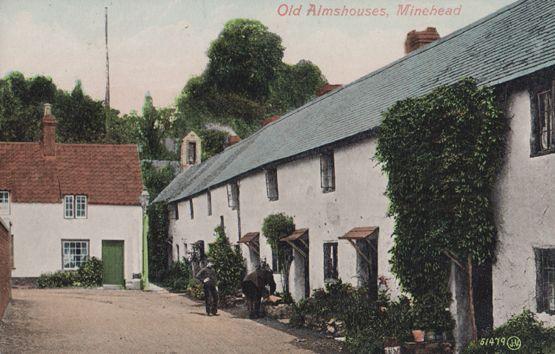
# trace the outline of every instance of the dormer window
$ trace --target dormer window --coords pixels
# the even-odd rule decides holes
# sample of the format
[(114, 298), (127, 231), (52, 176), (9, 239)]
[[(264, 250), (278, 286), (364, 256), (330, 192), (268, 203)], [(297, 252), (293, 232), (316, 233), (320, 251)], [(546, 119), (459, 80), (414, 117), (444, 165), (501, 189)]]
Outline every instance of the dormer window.
[(88, 202), (87, 200), (87, 196), (83, 195), (64, 195), (64, 218), (68, 219), (77, 218), (83, 219), (87, 218), (87, 206)]
[(196, 142), (188, 142), (187, 145), (187, 163), (190, 164), (195, 164), (197, 159), (196, 154), (197, 146)]
[(0, 214), (5, 214), (3, 215), (10, 214), (10, 199), (9, 192), (7, 191), (0, 191)]

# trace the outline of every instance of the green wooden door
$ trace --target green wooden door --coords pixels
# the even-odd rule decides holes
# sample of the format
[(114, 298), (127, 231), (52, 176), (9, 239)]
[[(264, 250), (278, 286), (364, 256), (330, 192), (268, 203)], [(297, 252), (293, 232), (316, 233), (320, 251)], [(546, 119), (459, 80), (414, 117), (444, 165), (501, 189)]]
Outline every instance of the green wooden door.
[(124, 285), (124, 241), (112, 241), (102, 240), (103, 279), (103, 283), (113, 285)]

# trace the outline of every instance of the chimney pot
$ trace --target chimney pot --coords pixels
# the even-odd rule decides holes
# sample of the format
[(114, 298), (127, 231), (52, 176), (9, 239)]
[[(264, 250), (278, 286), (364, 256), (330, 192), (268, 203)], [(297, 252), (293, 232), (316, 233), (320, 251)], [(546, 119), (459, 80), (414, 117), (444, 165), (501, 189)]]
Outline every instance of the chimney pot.
[(52, 114), (51, 111), (51, 104), (49, 103), (45, 103), (44, 106), (44, 116), (50, 116)]
[(54, 117), (51, 112), (51, 104), (47, 103), (44, 106), (44, 116), (42, 120), (42, 143), (44, 155), (52, 157), (55, 156), (56, 144), (56, 127), (57, 123)]

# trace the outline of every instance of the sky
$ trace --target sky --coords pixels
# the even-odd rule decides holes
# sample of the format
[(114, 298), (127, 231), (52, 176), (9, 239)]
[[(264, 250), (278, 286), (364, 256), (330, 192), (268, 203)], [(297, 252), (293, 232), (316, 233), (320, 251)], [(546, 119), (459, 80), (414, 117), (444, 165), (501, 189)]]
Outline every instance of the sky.
[[(45, 75), (51, 77), (59, 88), (71, 90), (80, 79), (85, 92), (99, 101), (104, 98), (105, 86), (104, 7), (109, 7), (109, 38), (111, 106), (125, 113), (142, 108), (145, 92), (150, 92), (156, 106), (172, 105), (189, 78), (201, 74), (207, 63), (206, 51), (228, 20), (236, 18), (258, 19), (282, 38), (285, 49), (284, 61), (293, 64), (305, 58), (318, 65), (330, 83), (346, 84), (403, 56), (406, 33), (414, 29), (421, 30), (433, 25), (444, 36), (513, 2), (513, 0), (416, 0), (409, 2), (386, 0), (233, 0), (51, 0), (0, 0), (0, 77), (14, 71), (20, 71), (26, 76)], [(385, 8), (388, 16), (309, 16), (310, 5), (346, 9)], [(456, 8), (461, 6), (460, 15), (446, 16), (397, 16), (398, 6), (407, 4), (417, 7)], [(299, 16), (283, 14), (288, 10), (300, 8)]]

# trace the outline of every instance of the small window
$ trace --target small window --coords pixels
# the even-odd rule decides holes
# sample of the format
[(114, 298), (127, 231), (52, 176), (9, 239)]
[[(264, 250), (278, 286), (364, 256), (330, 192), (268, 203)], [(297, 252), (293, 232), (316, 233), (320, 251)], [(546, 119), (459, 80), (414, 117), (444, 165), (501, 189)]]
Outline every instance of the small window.
[(331, 192), (335, 190), (335, 178), (334, 159), (334, 155), (332, 151), (331, 152), (327, 152), (321, 155), (320, 163), (321, 171), (321, 185), (323, 193)]
[(179, 220), (179, 210), (178, 203), (173, 203), (175, 204), (170, 204), (169, 209), (169, 214), (171, 219)]
[(75, 212), (76, 218), (87, 218), (87, 197), (83, 195), (77, 195), (75, 198)]
[(205, 245), (203, 240), (199, 240), (193, 244), (193, 251), (195, 255), (195, 258), (199, 261), (203, 260), (206, 258), (205, 253)]
[(545, 312), (549, 314), (555, 314), (555, 248), (550, 249), (535, 249), (536, 267), (536, 287), (537, 313)]
[(228, 204), (230, 208), (234, 210), (238, 208), (239, 204), (239, 190), (237, 182), (233, 182), (229, 184), (228, 183), (227, 188)]
[(194, 219), (194, 210), (193, 201), (191, 198), (189, 201), (189, 210), (190, 218), (193, 219)]
[(208, 216), (211, 216), (212, 214), (212, 204), (211, 193), (209, 190), (207, 193), (207, 210)]
[(220, 217), (220, 226), (223, 228), (225, 228), (225, 224), (224, 217), (222, 214)]
[(88, 259), (89, 255), (89, 241), (85, 240), (63, 240), (62, 243), (62, 270), (75, 270), (81, 267), (82, 264)]
[(188, 142), (187, 145), (187, 163), (190, 164), (195, 164), (197, 159), (196, 154), (196, 142)]
[(179, 246), (180, 245), (176, 244), (176, 252), (177, 258), (176, 258), (179, 263), (180, 260), (180, 251)]
[(533, 155), (536, 154), (541, 155), (546, 153), (555, 152), (555, 81), (548, 83), (539, 84), (533, 91), (535, 96), (532, 97), (532, 107), (534, 119), (532, 124), (533, 128)]
[(274, 201), (279, 199), (278, 185), (277, 174), (277, 169), (275, 168), (271, 168), (266, 170), (266, 182), (267, 196), (270, 201)]
[(9, 192), (7, 191), (0, 191), (0, 214), (10, 214), (10, 205)]
[(75, 199), (73, 195), (66, 195), (64, 198), (64, 215), (65, 219), (74, 218), (75, 213), (74, 212), (74, 199)]
[(338, 248), (338, 244), (335, 242), (328, 243), (324, 243), (324, 280), (334, 280), (338, 279), (338, 253), (337, 255)]

